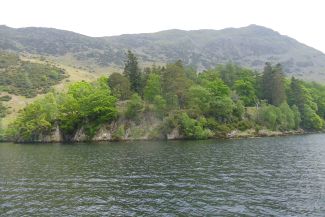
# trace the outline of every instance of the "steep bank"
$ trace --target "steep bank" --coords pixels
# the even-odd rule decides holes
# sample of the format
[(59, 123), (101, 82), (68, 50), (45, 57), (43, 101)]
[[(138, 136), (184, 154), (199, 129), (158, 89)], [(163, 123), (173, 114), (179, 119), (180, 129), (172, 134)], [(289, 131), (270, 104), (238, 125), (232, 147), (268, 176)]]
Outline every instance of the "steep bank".
[[(60, 142), (58, 143), (71, 142), (83, 142), (92, 141), (96, 142), (103, 141), (114, 141), (155, 140), (181, 140), (194, 139), (185, 135), (180, 128), (177, 127), (172, 129), (167, 133), (161, 132), (162, 121), (152, 116), (148, 116), (139, 122), (121, 119), (102, 125), (92, 138), (88, 138), (83, 127), (79, 129), (71, 136), (67, 139), (60, 130), (59, 127), (55, 127), (52, 131), (47, 134), (40, 134), (30, 141), (19, 140), (15, 141), (8, 141), (11, 142), (15, 142), (22, 143), (26, 142), (47, 143), (53, 143)], [(257, 130), (255, 129), (240, 130), (236, 129), (229, 132), (215, 132), (205, 139), (229, 139), (242, 138), (265, 137), (272, 137), (294, 135), (299, 135), (309, 133), (302, 129), (286, 131), (273, 131), (266, 129)]]

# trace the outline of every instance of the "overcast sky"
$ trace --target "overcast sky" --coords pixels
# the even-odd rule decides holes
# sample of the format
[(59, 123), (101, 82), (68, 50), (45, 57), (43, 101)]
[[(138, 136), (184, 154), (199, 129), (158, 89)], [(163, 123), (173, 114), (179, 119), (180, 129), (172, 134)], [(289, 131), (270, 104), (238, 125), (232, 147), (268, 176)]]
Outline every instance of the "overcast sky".
[(132, 33), (154, 32), (169, 29), (182, 29), (186, 30), (205, 29), (220, 29), (228, 27), (240, 27), (252, 24), (262, 25), (294, 38), (301, 42), (325, 52), (325, 0), (319, 0), (113, 0), (19, 0), (1, 0), (0, 23), (12, 27), (25, 27), (30, 26), (51, 27), (73, 31), (91, 36), (105, 36)]

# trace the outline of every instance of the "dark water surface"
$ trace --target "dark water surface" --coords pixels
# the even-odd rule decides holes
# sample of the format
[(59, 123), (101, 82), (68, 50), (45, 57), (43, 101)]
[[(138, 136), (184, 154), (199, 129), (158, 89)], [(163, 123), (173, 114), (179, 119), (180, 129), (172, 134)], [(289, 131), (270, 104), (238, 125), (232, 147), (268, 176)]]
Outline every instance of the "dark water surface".
[(219, 141), (132, 142), (120, 143), (78, 144), (0, 144), (0, 216), (168, 216), (325, 216), (325, 134), (275, 138), (265, 138)]

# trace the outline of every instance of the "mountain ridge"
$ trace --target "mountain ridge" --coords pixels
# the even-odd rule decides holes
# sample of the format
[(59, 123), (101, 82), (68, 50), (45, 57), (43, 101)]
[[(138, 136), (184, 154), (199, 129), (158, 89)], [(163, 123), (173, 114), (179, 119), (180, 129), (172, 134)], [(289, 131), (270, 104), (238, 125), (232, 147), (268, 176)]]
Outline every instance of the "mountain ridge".
[(163, 64), (180, 59), (187, 65), (200, 71), (222, 64), (230, 62), (260, 70), (264, 67), (265, 62), (282, 63), (287, 74), (312, 80), (325, 80), (325, 53), (300, 42), (288, 36), (282, 35), (278, 32), (266, 27), (253, 24), (245, 27), (216, 30), (211, 29), (189, 30), (172, 29), (151, 33), (125, 34), (114, 36), (92, 37), (70, 31), (53, 28), (34, 27), (12, 28), (4, 25), (0, 25), (0, 49), (6, 51), (21, 52), (52, 57), (59, 57), (63, 60), (65, 55), (71, 55), (76, 65), (92, 68), (122, 67), (126, 49), (130, 49), (139, 56), (140, 61), (146, 64)]

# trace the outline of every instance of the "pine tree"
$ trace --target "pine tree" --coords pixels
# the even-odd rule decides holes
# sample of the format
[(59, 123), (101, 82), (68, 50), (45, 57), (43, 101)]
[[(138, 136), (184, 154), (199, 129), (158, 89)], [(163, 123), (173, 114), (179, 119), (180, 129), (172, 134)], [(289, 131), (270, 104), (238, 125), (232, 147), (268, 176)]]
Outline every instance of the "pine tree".
[(274, 68), (270, 63), (266, 63), (263, 73), (262, 80), (262, 97), (269, 103), (273, 105), (278, 106), (283, 102), (286, 100), (284, 77), (282, 67), (279, 63)]
[(263, 98), (269, 102), (270, 102), (272, 97), (271, 98), (272, 82), (273, 72), (272, 67), (270, 63), (266, 63), (264, 69), (262, 77), (262, 83), (261, 87), (262, 93), (262, 98)]
[(284, 102), (286, 101), (285, 85), (284, 76), (281, 64), (277, 64), (273, 69), (272, 91), (272, 97), (271, 104), (278, 106)]
[(191, 84), (191, 80), (190, 80), (186, 77), (185, 70), (181, 61), (177, 61), (176, 63), (172, 64), (168, 64), (162, 74), (161, 80), (162, 88), (164, 95), (165, 98), (169, 106), (174, 107), (184, 108), (185, 104), (185, 99), (188, 92), (188, 90)]
[(127, 56), (127, 60), (125, 61), (125, 65), (123, 74), (129, 79), (131, 86), (131, 90), (137, 93), (141, 94), (142, 84), (142, 79), (141, 72), (138, 66), (138, 61), (136, 56), (129, 50), (128, 51)]
[(288, 102), (291, 106), (295, 105), (299, 108), (300, 112), (303, 112), (304, 105), (307, 103), (307, 99), (300, 81), (296, 79), (294, 78), (296, 77), (292, 77), (291, 80), (289, 92)]

